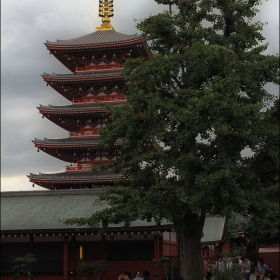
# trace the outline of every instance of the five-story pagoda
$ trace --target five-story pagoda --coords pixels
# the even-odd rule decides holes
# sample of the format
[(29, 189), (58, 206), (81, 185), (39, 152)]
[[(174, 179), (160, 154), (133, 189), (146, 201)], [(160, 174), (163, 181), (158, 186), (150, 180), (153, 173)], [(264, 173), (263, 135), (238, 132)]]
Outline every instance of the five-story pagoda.
[(110, 18), (113, 14), (113, 0), (99, 0), (99, 15), (102, 19), (102, 24), (96, 31), (87, 35), (68, 40), (47, 41), (45, 44), (50, 53), (54, 55), (59, 61), (72, 72), (68, 74), (44, 73), (42, 76), (44, 81), (56, 91), (73, 104), (65, 106), (41, 105), (37, 108), (41, 114), (55, 124), (68, 131), (70, 137), (62, 139), (51, 139), (45, 138), (41, 140), (36, 138), (32, 141), (36, 148), (56, 158), (68, 163), (65, 172), (50, 174), (36, 174), (30, 173), (29, 178), (31, 182), (48, 189), (66, 189), (89, 188), (92, 184), (99, 185), (110, 184), (121, 178), (121, 174), (116, 174), (109, 171), (92, 171), (92, 167), (116, 160), (118, 146), (122, 144), (121, 141), (115, 143), (115, 150), (108, 151), (92, 149), (99, 143), (99, 131), (107, 125), (109, 112), (104, 105), (120, 106), (126, 102), (124, 78), (122, 70), (126, 58), (142, 57), (146, 59), (152, 58), (145, 41), (140, 35), (126, 35), (115, 31), (110, 22)]

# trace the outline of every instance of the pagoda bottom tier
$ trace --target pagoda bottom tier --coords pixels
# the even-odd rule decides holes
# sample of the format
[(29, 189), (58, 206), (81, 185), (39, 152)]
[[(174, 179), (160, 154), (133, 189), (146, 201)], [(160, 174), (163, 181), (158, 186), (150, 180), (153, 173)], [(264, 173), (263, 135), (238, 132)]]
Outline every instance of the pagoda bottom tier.
[(90, 171), (86, 172), (79, 172), (75, 173), (71, 172), (66, 172), (50, 174), (45, 174), (41, 173), (37, 174), (29, 173), (31, 174), (27, 176), (30, 182), (37, 185), (51, 190), (62, 189), (84, 189), (96, 187), (101, 187), (105, 185), (111, 185), (115, 182), (124, 179), (121, 173), (117, 174), (113, 172), (109, 171), (98, 171), (96, 172)]

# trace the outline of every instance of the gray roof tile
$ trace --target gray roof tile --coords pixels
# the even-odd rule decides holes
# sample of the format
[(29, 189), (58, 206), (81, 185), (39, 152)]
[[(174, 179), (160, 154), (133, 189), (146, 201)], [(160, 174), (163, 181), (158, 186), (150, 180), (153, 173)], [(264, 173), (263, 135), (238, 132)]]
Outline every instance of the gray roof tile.
[[(42, 110), (44, 110), (56, 112), (72, 112), (70, 113), (76, 112), (80, 113), (81, 112), (86, 114), (87, 113), (92, 113), (92, 111), (95, 111), (106, 110), (106, 106), (99, 103), (94, 103), (96, 104), (84, 105), (75, 105), (57, 106), (51, 105), (45, 106), (40, 104), (38, 108), (37, 106), (37, 109)], [(110, 103), (109, 105), (113, 107), (118, 107), (123, 106), (123, 103)]]
[[(99, 138), (101, 137), (91, 137), (89, 138), (70, 138), (54, 139), (50, 139), (46, 138), (42, 139), (35, 138), (35, 139), (31, 141), (35, 144), (47, 145), (50, 149), (52, 145), (55, 149), (58, 146), (64, 146), (64, 148), (75, 147), (73, 148), (84, 147), (92, 147), (99, 143)], [(118, 146), (122, 144), (122, 140), (121, 139), (117, 139), (116, 143), (115, 141), (115, 146)]]
[[(1, 192), (1, 232), (32, 230), (69, 230), (83, 227), (65, 225), (60, 221), (64, 219), (76, 217), (89, 217), (94, 212), (104, 209), (107, 204), (98, 205), (94, 194), (99, 193), (102, 189), (92, 189), (90, 190), (66, 190), (44, 191), (5, 192)], [(214, 216), (207, 216), (203, 230), (204, 234), (201, 242), (209, 243), (222, 240), (225, 218)], [(155, 226), (155, 222), (148, 222), (138, 220), (132, 223), (131, 227), (140, 227)], [(111, 230), (112, 229), (123, 225), (110, 225)], [(168, 226), (171, 223), (164, 221), (162, 225)]]
[(109, 171), (96, 171), (92, 172), (88, 171), (90, 172), (65, 172), (49, 174), (42, 173), (36, 174), (30, 173), (29, 178), (33, 178), (45, 180), (72, 180), (99, 179), (108, 179), (106, 178), (113, 179), (118, 179), (122, 178), (122, 174), (120, 173), (117, 174), (113, 172)]
[[(64, 224), (59, 220), (76, 217), (89, 217), (92, 213), (103, 209), (106, 205), (101, 206), (96, 203), (96, 197), (93, 195), (95, 191), (88, 190), (72, 191), (66, 190), (68, 191), (50, 191), (18, 192), (10, 192), (10, 194), (6, 195), (1, 194), (1, 231), (24, 230), (34, 230), (69, 229), (82, 228), (77, 226), (69, 226)], [(132, 225), (132, 227), (145, 226), (155, 226), (155, 222), (135, 221)], [(119, 227), (123, 225), (110, 225), (111, 228)]]
[(45, 44), (47, 46), (77, 46), (84, 45), (82, 46), (93, 45), (112, 44), (116, 43), (127, 42), (142, 38), (142, 35), (132, 34), (134, 35), (128, 35), (124, 34), (111, 30), (109, 31), (98, 31), (82, 36), (73, 39), (63, 40), (57, 40), (56, 42), (50, 41), (47, 40)]
[(95, 144), (99, 143), (99, 137), (94, 137), (96, 138), (70, 138), (54, 139), (50, 139), (46, 138), (42, 139), (44, 140), (35, 138), (36, 139), (31, 141), (34, 143), (38, 143), (43, 144), (53, 145), (57, 144), (62, 145), (81, 145), (79, 144), (86, 145), (97, 145)]
[(204, 236), (202, 237), (201, 242), (209, 243), (213, 242), (214, 243), (222, 240), (222, 238), (225, 226), (225, 219), (224, 217), (214, 216), (207, 216), (205, 222), (204, 226), (203, 231)]
[(93, 79), (103, 77), (117, 77), (124, 76), (121, 71), (106, 71), (102, 72), (98, 72), (83, 74), (77, 74), (73, 73), (67, 74), (62, 74), (54, 73), (50, 74), (43, 72), (43, 74), (41, 75), (43, 78), (47, 78), (66, 79), (72, 79), (91, 78)]

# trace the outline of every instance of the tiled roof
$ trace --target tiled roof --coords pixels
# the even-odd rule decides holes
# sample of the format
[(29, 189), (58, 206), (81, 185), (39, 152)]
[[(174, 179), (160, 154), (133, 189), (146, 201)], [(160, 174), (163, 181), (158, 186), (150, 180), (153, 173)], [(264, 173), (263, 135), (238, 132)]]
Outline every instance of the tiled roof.
[(96, 138), (71, 138), (53, 139), (47, 139), (49, 138), (40, 139), (34, 138), (36, 139), (31, 141), (34, 143), (41, 144), (46, 144), (50, 145), (54, 144), (65, 145), (81, 145), (79, 144), (88, 145), (94, 145), (98, 143), (99, 143), (99, 137), (94, 137)]
[(208, 243), (221, 241), (222, 239), (223, 234), (225, 225), (225, 219), (224, 217), (214, 216), (207, 216), (205, 220), (203, 231), (204, 236), (202, 237), (201, 242), (203, 242)]
[(103, 77), (118, 77), (123, 76), (122, 72), (121, 71), (117, 71), (111, 72), (105, 71), (103, 72), (97, 72), (85, 74), (72, 74), (74, 73), (66, 74), (61, 74), (55, 73), (49, 74), (44, 72), (42, 75), (43, 78), (49, 78), (66, 79), (73, 79), (78, 78), (76, 79), (87, 78), (91, 78), (93, 79)]
[[(59, 191), (43, 191), (17, 192), (1, 193), (1, 231), (15, 231), (32, 230), (71, 229), (82, 228), (78, 226), (68, 226), (59, 221), (64, 219), (76, 217), (89, 217), (92, 213), (103, 209), (105, 205), (101, 206), (96, 203), (96, 197), (93, 195), (98, 191), (94, 190), (65, 190)], [(132, 223), (131, 227), (140, 227), (155, 226), (155, 222), (136, 221)], [(110, 228), (115, 228), (123, 225), (110, 225)]]
[(37, 174), (29, 173), (31, 174), (26, 177), (31, 178), (45, 180), (65, 180), (63, 181), (72, 180), (86, 180), (90, 179), (95, 180), (108, 179), (106, 178), (114, 179), (118, 179), (122, 178), (122, 174), (120, 173), (117, 174), (113, 172), (109, 171), (95, 171), (93, 172), (66, 172), (50, 174), (39, 173), (37, 176)]
[[(72, 138), (52, 139), (47, 139), (49, 138), (39, 139), (35, 138), (35, 139), (31, 141), (35, 144), (39, 144), (45, 146), (43, 145), (50, 146), (56, 146), (54, 147), (60, 146), (64, 146), (65, 148), (70, 147), (83, 147), (87, 146), (90, 147), (95, 145), (99, 143), (99, 137), (91, 137), (89, 138)], [(122, 142), (122, 140), (121, 139), (117, 139), (117, 140), (115, 143), (116, 146), (120, 145)]]
[[(86, 113), (94, 111), (106, 110), (105, 106), (103, 104), (103, 106), (99, 103), (94, 103), (96, 104), (84, 105), (77, 105), (57, 106), (51, 105), (45, 106), (40, 104), (40, 106), (36, 108), (40, 110), (44, 110), (56, 112), (62, 112), (60, 111), (67, 112), (79, 112)], [(118, 107), (123, 106), (123, 103), (111, 103), (110, 106), (114, 107)]]
[[(83, 227), (66, 225), (60, 220), (77, 217), (88, 217), (93, 213), (103, 209), (108, 205), (97, 205), (95, 193), (100, 193), (103, 189), (89, 189), (85, 190), (80, 190), (31, 191), (15, 192), (1, 192), (1, 232), (18, 231), (43, 230), (72, 230)], [(203, 229), (204, 235), (201, 241), (205, 243), (209, 242), (220, 241), (223, 234), (225, 219), (215, 216), (206, 216), (205, 224)], [(137, 220), (132, 223), (131, 228), (135, 227), (139, 228), (144, 227), (156, 227), (155, 221), (150, 222)], [(162, 221), (162, 226), (169, 227), (170, 223), (166, 221)], [(123, 225), (109, 225), (110, 229), (121, 227)]]
[(82, 46), (91, 45), (112, 44), (116, 43), (127, 42), (142, 38), (142, 35), (132, 34), (134, 35), (128, 35), (124, 34), (111, 30), (109, 31), (98, 31), (79, 37), (73, 39), (65, 40), (58, 40), (55, 42), (49, 41), (47, 40), (45, 44), (47, 46), (77, 46), (84, 45)]

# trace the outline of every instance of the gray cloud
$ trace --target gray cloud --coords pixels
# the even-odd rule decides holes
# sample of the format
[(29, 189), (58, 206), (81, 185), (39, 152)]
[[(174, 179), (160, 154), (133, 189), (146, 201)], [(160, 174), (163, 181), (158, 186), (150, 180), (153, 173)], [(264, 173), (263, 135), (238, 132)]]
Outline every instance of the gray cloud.
[[(68, 73), (69, 71), (48, 53), (43, 43), (47, 40), (54, 41), (58, 39), (69, 39), (84, 35), (95, 31), (97, 27), (101, 25), (101, 20), (98, 16), (98, 1), (86, 0), (62, 0), (58, 1), (44, 0), (27, 0), (23, 1), (9, 0), (2, 0), (1, 5), (1, 50), (1, 65), (2, 69), (1, 90), (1, 186), (1, 191), (16, 190), (33, 190), (32, 185), (26, 176), (29, 172), (36, 173), (48, 173), (64, 171), (66, 163), (53, 158), (42, 152), (38, 153), (31, 140), (35, 138), (58, 138), (67, 137), (67, 133), (46, 119), (42, 119), (36, 107), (40, 104), (66, 105), (70, 104), (49, 87), (46, 87), (40, 75), (44, 72)], [(114, 0), (115, 14), (112, 23), (116, 31), (127, 34), (140, 33), (136, 28), (133, 19), (140, 20), (164, 10), (167, 6), (157, 5), (153, 0)], [(269, 43), (269, 52), (275, 54), (279, 52), (279, 25), (278, 18), (279, 4), (278, 0), (272, 0), (263, 3), (258, 19), (269, 24), (264, 27), (264, 33)], [(42, 189), (36, 186), (35, 189)]]

